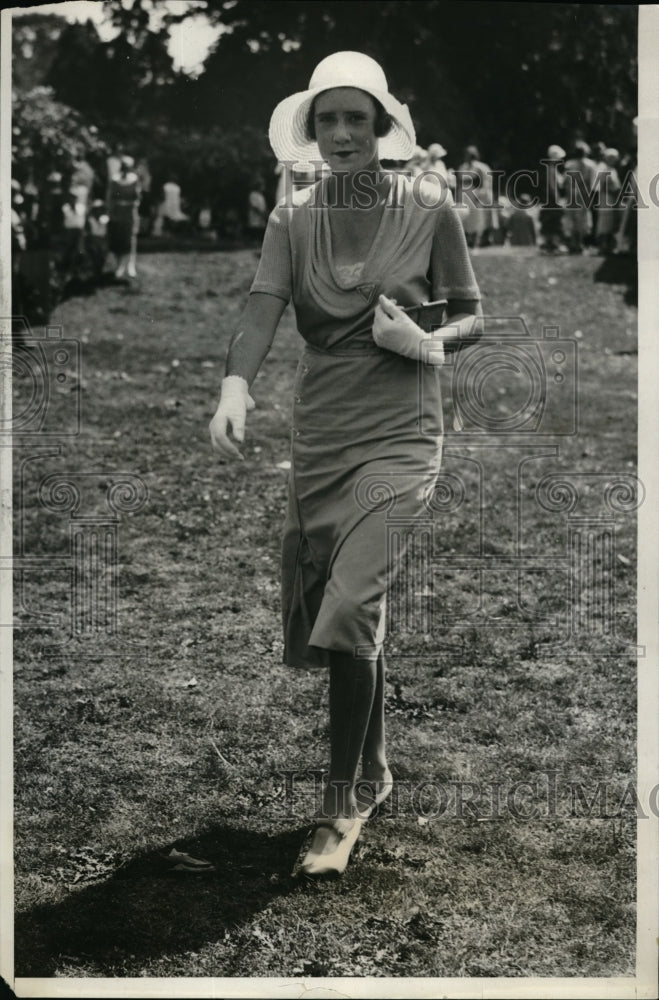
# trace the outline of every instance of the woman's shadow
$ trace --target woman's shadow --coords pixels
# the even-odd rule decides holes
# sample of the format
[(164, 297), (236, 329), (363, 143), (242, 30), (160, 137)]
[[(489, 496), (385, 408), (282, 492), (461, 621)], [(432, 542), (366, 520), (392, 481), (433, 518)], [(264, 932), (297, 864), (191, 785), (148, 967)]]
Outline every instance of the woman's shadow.
[(136, 974), (137, 969), (160, 956), (172, 956), (201, 948), (205, 943), (220, 940), (225, 932), (248, 921), (252, 915), (267, 906), (278, 895), (287, 894), (296, 886), (290, 875), (300, 842), (301, 829), (270, 836), (241, 828), (219, 827), (197, 838), (175, 844), (178, 851), (212, 862), (214, 870), (196, 873), (177, 871), (163, 857), (169, 850), (148, 852), (119, 867), (108, 880), (75, 890), (62, 902), (37, 906), (27, 912), (15, 914), (15, 957), (17, 977), (53, 977), (64, 963), (94, 968), (94, 974), (110, 976)]

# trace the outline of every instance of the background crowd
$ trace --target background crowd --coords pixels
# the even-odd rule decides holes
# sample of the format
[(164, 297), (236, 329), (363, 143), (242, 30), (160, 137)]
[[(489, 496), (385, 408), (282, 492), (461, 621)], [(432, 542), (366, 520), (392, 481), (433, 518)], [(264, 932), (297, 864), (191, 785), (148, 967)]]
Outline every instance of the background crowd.
[[(81, 146), (64, 169), (51, 171), (39, 188), (31, 177), (12, 180), (13, 311), (34, 320), (46, 319), (53, 304), (67, 288), (93, 285), (112, 278), (120, 280), (137, 278), (137, 242), (167, 241), (177, 237), (222, 247), (259, 246), (271, 207), (290, 190), (303, 188), (319, 179), (323, 169), (290, 171), (283, 164), (275, 164), (269, 187), (262, 175), (254, 171), (246, 198), (223, 205), (207, 196), (200, 200), (193, 191), (183, 191), (175, 175), (155, 186), (147, 157), (130, 155), (121, 148), (91, 165)], [(537, 167), (506, 175), (482, 161), (477, 146), (467, 146), (455, 168), (446, 164), (447, 150), (439, 143), (417, 148), (410, 162), (388, 164), (389, 168), (444, 185), (455, 199), (470, 248), (535, 246), (543, 253), (635, 254), (636, 241), (636, 149), (621, 152), (599, 140), (590, 147), (584, 139), (574, 139), (568, 152), (552, 143)]]
[[(636, 10), (579, 4), (451, 3), (383, 1), (378, 20), (369, 16), (370, 5), (327, 2), (322, 19), (309, 18), (306, 3), (277, 4), (238, 0), (231, 5), (206, 0), (205, 17), (224, 29), (196, 77), (175, 69), (168, 48), (168, 15), (154, 23), (151, 0), (133, 0), (133, 4), (104, 3), (117, 35), (104, 41), (92, 22), (70, 24), (56, 14), (28, 14), (15, 19), (13, 33), (13, 164), (12, 211), (14, 310), (40, 323), (65, 291), (111, 279), (132, 280), (139, 271), (136, 251), (171, 244), (227, 248), (259, 245), (269, 212), (287, 186), (312, 183), (315, 173), (292, 176), (272, 159), (267, 140), (267, 118), (278, 99), (306, 84), (311, 67), (330, 50), (362, 48), (367, 36), (374, 57), (389, 69), (390, 84), (409, 104), (421, 146), (410, 162), (386, 164), (415, 176), (422, 173), (447, 185), (456, 199), (470, 247), (526, 246), (550, 253), (634, 253), (635, 237)], [(194, 5), (181, 5), (178, 21), (194, 14)]]

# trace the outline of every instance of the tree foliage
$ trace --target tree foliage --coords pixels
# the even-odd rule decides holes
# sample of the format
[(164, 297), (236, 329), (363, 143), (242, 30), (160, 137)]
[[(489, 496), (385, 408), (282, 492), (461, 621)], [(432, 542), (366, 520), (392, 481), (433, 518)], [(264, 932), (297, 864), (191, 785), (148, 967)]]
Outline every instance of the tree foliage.
[[(157, 0), (110, 1), (104, 5), (118, 33), (110, 42), (101, 40), (93, 23), (68, 24), (55, 16), (15, 20), (14, 49), (15, 84), (22, 93), (39, 83), (51, 86), (56, 100), (75, 109), (110, 142), (149, 159), (155, 180), (173, 172), (193, 185), (196, 195), (226, 181), (242, 190), (247, 175), (256, 169), (270, 175), (274, 163), (267, 147), (267, 124), (274, 105), (287, 94), (306, 87), (317, 61), (336, 50), (355, 49), (372, 55), (384, 66), (392, 92), (409, 105), (421, 145), (439, 140), (449, 149), (448, 163), (458, 164), (465, 145), (475, 143), (488, 163), (505, 170), (535, 166), (551, 142), (567, 147), (577, 135), (627, 149), (633, 143), (631, 121), (636, 112), (636, 5), (552, 3), (470, 2), (450, 0), (385, 0), (347, 3), (343, 0), (194, 0), (166, 7)], [(196, 79), (175, 70), (167, 47), (169, 26), (191, 20), (201, 12), (223, 31)]]
[(110, 41), (102, 42), (92, 21), (81, 24), (67, 25), (60, 38), (57, 52), (46, 77), (46, 82), (53, 87), (59, 98), (92, 118), (110, 135), (120, 133), (122, 138), (169, 117), (169, 99), (177, 78), (164, 34), (146, 30), (140, 33), (121, 32)]
[(490, 158), (506, 169), (535, 161), (552, 141), (567, 143), (579, 133), (624, 146), (631, 139), (630, 121), (636, 113), (636, 53), (637, 7), (633, 5), (382, 0), (377, 5), (327, 0), (321, 5), (292, 0), (283, 3), (269, 0), (206, 0), (205, 15), (225, 28), (199, 82), (205, 114), (212, 108), (207, 95), (220, 93), (227, 97), (215, 115), (249, 114), (249, 120), (262, 126), (275, 102), (289, 92), (306, 87), (316, 62), (334, 50), (355, 49), (373, 56), (385, 66), (392, 91), (409, 105), (422, 143), (440, 139), (456, 159), (465, 144), (476, 142)]
[(267, 180), (272, 172), (272, 156), (265, 134), (249, 126), (231, 130), (215, 126), (204, 129), (191, 125), (172, 128), (161, 126), (152, 132), (147, 152), (152, 169), (156, 190), (166, 181), (174, 179), (179, 183), (191, 208), (198, 208), (207, 202), (220, 212), (230, 206), (236, 206), (244, 210), (247, 204), (247, 197), (255, 177), (260, 176)]
[(43, 84), (46, 75), (58, 51), (60, 36), (66, 25), (65, 19), (56, 14), (39, 14), (32, 13), (16, 18), (13, 23), (12, 38), (12, 76), (14, 90), (25, 93)]
[(54, 98), (52, 90), (45, 87), (37, 87), (24, 94), (14, 93), (12, 105), (12, 158), (15, 177), (21, 181), (30, 180), (40, 187), (51, 171), (67, 172), (74, 158), (81, 153), (92, 162), (97, 162), (106, 153), (106, 146), (96, 127), (87, 124), (78, 112)]

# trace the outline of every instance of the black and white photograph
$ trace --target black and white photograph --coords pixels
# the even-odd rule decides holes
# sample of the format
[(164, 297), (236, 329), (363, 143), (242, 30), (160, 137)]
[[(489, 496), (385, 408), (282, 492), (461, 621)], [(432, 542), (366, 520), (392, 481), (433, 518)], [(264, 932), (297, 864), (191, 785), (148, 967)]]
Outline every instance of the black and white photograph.
[(7, 997), (657, 997), (659, 812), (657, 579), (659, 215), (659, 5), (458, 0), (68, 0), (1, 5), (1, 547), (0, 972)]

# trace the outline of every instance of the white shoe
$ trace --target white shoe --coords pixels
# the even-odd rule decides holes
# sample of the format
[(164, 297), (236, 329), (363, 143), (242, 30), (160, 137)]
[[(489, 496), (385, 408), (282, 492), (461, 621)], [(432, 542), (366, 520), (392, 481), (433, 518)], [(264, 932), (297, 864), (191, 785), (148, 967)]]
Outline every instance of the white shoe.
[(313, 845), (307, 852), (299, 868), (299, 874), (310, 877), (322, 877), (343, 874), (347, 866), (351, 851), (359, 836), (363, 823), (362, 818), (315, 819), (314, 824), (316, 830), (327, 828), (333, 835), (335, 846), (328, 851), (323, 850), (331, 842), (329, 836), (320, 851), (313, 851)]

